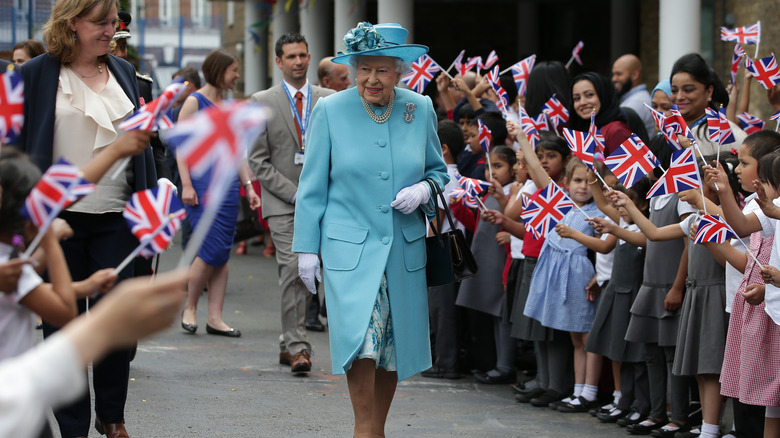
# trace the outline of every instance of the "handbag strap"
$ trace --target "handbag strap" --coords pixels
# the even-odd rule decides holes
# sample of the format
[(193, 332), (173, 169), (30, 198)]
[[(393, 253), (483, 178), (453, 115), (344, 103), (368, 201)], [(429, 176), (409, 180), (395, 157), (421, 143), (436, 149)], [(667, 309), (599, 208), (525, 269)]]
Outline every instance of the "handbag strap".
[[(436, 181), (431, 178), (426, 178), (425, 180), (429, 185), (434, 198), (437, 198), (441, 202), (443, 210), (445, 211), (451, 230), (455, 229), (454, 223), (452, 219), (451, 213), (445, 198), (443, 192)], [(439, 231), (441, 228), (441, 217), (437, 214), (437, 227), (433, 227), (434, 229), (434, 234), (439, 235)]]

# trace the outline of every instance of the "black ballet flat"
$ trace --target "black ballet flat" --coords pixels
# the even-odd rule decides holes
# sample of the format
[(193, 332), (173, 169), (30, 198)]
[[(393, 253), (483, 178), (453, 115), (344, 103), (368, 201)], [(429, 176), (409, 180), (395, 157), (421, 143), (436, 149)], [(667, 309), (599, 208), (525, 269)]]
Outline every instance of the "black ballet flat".
[(181, 327), (187, 332), (191, 334), (195, 334), (197, 330), (198, 326), (197, 324), (192, 324), (184, 323), (182, 320), (181, 325)]
[(219, 330), (212, 327), (207, 323), (206, 327), (206, 331), (208, 334), (215, 335), (230, 337), (236, 337), (236, 338), (241, 336), (241, 332), (237, 329), (231, 328), (228, 330)]

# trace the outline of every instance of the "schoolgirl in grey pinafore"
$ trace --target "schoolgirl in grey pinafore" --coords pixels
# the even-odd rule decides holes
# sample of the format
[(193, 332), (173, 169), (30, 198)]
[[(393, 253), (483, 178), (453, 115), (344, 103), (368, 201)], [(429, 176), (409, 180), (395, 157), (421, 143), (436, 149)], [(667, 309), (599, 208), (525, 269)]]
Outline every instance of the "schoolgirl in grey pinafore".
[(715, 259), (704, 245), (689, 243), (688, 256), (688, 277), (686, 281), (686, 291), (681, 311), (680, 328), (677, 339), (677, 347), (674, 360), (673, 373), (679, 375), (720, 374), (724, 356), (728, 321), (725, 309), (726, 296), (725, 285), (725, 270)]
[[(507, 256), (504, 246), (496, 243), (495, 236), (500, 230), (500, 226), (484, 221), (479, 221), (473, 238), (471, 248), (479, 269), (476, 276), (465, 279), (461, 283), (457, 298), (456, 305), (466, 307), (498, 317), (502, 316), (502, 310), (506, 303), (506, 299), (503, 287), (503, 271)], [(488, 209), (501, 211), (498, 202), (493, 196), (486, 196), (483, 202)]]
[(644, 261), (644, 249), (621, 240), (615, 250), (611, 278), (601, 295), (593, 324), (586, 343), (586, 351), (604, 356), (614, 361), (627, 362), (640, 362), (644, 361), (643, 347), (641, 343), (625, 341), (625, 337), (631, 316), (631, 307), (636, 298), (642, 283)]
[[(631, 317), (625, 337), (627, 341), (638, 343), (655, 343), (661, 346), (676, 346), (677, 336), (679, 321), (679, 309), (674, 311), (667, 311), (664, 307), (664, 301), (675, 280), (684, 248), (683, 239), (675, 239), (670, 241), (647, 241), (644, 269), (644, 280), (631, 308)], [(674, 195), (660, 210), (651, 209), (649, 219), (656, 227), (660, 227), (681, 222), (677, 211), (678, 197)]]

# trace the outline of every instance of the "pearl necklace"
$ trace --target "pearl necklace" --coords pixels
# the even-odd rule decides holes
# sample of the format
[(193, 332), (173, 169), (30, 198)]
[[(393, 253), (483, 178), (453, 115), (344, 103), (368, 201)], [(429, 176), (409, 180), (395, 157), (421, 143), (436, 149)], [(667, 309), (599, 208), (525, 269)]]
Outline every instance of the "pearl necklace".
[(389, 103), (385, 112), (381, 115), (376, 115), (372, 109), (370, 104), (361, 96), (361, 99), (364, 107), (369, 116), (377, 123), (382, 124), (388, 121), (392, 112), (393, 107), (393, 103), (395, 95), (393, 90)]
[(87, 79), (95, 77), (100, 74), (102, 73), (102, 67), (100, 63), (98, 63), (97, 66), (98, 71), (95, 74), (91, 75), (85, 75), (80, 72), (77, 70), (71, 65), (69, 65), (70, 69), (76, 73), (81, 76), (81, 78)]

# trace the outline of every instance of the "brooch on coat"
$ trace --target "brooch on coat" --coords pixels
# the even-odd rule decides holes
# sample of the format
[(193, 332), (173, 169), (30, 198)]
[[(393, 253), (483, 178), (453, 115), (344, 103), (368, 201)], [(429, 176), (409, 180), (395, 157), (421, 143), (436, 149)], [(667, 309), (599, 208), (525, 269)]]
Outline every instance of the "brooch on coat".
[(405, 111), (402, 116), (403, 116), (404, 121), (407, 123), (411, 123), (414, 119), (414, 114), (413, 114), (416, 109), (416, 104), (414, 103), (409, 102), (405, 103)]

